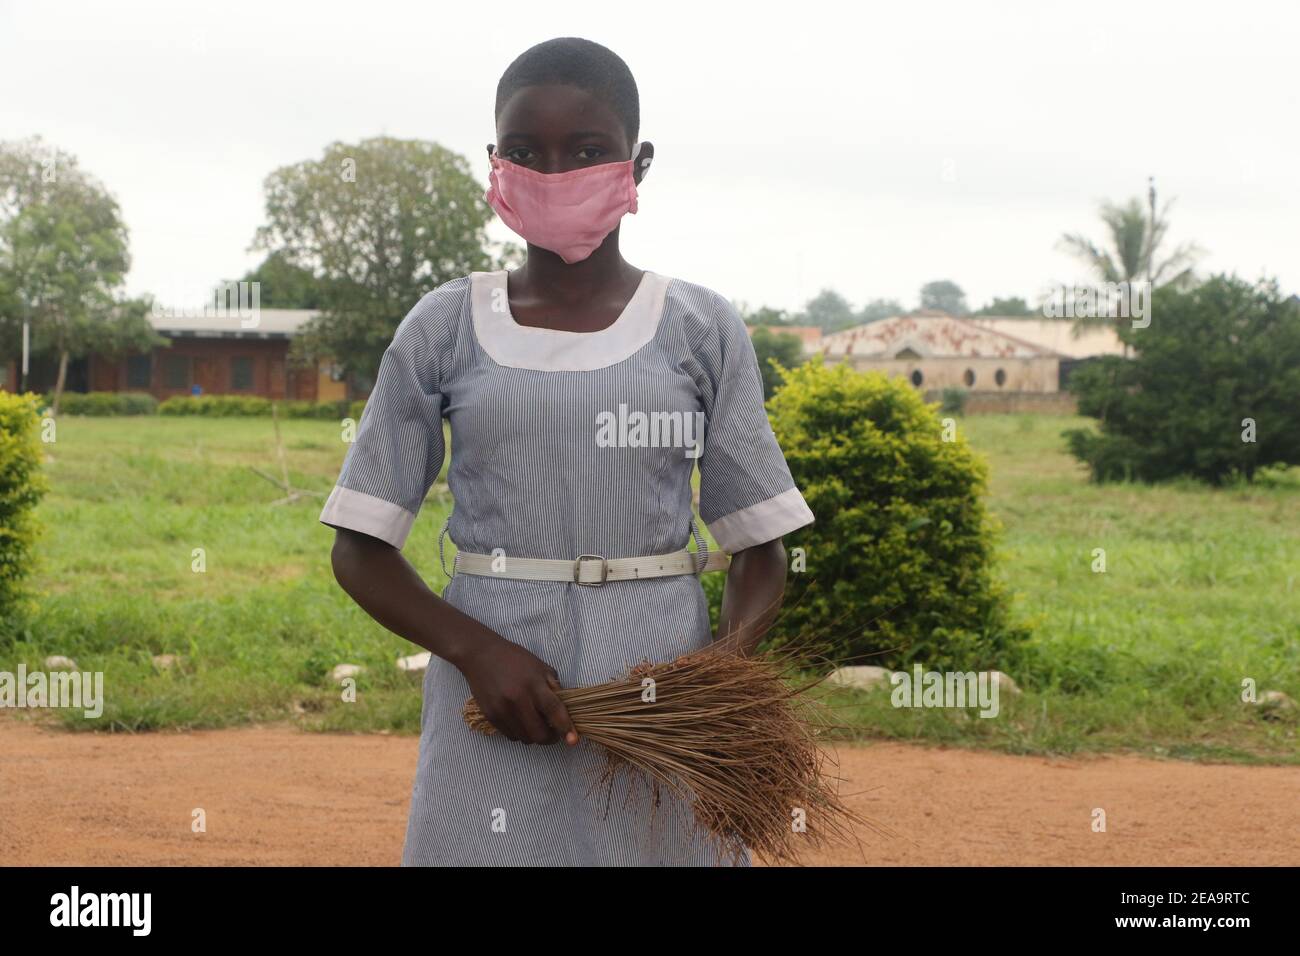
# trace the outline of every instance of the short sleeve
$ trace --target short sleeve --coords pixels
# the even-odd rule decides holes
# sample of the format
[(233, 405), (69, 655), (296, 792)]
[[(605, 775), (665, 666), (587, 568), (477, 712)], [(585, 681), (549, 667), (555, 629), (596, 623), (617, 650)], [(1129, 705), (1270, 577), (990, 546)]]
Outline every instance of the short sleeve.
[(696, 355), (705, 374), (702, 387), (705, 416), (705, 443), (700, 459), (700, 515), (721, 548), (732, 553), (770, 541), (812, 523), (815, 518), (795, 484), (766, 414), (762, 384), (754, 348), (739, 313), (724, 297), (717, 296), (714, 318)]
[(368, 400), (356, 437), (347, 454), (338, 481), (320, 514), (320, 522), (330, 526), (358, 531), (402, 549), (425, 497), (442, 467), (445, 450), (442, 425), (443, 404), (439, 358), (429, 340), (419, 305), (403, 320), (383, 356), (374, 388)]

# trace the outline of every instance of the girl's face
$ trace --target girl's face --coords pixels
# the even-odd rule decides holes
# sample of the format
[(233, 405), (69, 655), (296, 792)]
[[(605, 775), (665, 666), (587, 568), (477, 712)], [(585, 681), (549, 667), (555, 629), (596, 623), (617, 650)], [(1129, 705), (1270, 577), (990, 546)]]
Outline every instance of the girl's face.
[[(630, 160), (631, 145), (620, 117), (605, 100), (590, 92), (570, 85), (548, 84), (520, 88), (504, 105), (497, 123), (497, 143), (486, 146), (490, 157), (494, 147), (503, 158), (542, 173), (559, 173), (601, 164)], [(653, 156), (653, 147), (646, 142), (640, 151), (643, 158)], [(639, 162), (634, 169), (635, 182), (640, 183), (643, 172)]]

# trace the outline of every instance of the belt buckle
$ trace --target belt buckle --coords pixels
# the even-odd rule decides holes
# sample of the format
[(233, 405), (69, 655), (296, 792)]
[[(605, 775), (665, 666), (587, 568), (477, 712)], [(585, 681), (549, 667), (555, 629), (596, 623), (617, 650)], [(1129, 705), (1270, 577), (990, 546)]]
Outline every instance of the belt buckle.
[[(575, 583), (581, 586), (598, 587), (606, 583), (608, 572), (608, 562), (605, 556), (597, 554), (582, 554), (574, 561), (574, 572), (573, 579)], [(579, 580), (583, 560), (599, 560), (601, 564), (601, 575), (599, 581), (591, 582)]]

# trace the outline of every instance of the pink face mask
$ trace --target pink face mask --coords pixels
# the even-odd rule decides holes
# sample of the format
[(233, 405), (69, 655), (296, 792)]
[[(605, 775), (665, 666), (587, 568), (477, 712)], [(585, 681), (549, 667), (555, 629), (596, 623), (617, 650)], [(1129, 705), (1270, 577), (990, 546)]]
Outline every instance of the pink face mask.
[(484, 197), (509, 228), (528, 242), (557, 253), (567, 265), (586, 259), (619, 223), (624, 214), (637, 212), (637, 192), (633, 174), (634, 164), (642, 143), (636, 143), (630, 161), (607, 163), (561, 173), (545, 174), (516, 164), (493, 153), (491, 159), (490, 185)]

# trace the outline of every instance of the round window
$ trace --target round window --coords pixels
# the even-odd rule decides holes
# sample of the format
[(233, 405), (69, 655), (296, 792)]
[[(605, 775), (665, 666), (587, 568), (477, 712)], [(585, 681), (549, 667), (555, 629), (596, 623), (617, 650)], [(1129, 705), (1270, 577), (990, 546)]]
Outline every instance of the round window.
[(910, 378), (911, 383), (916, 387), (920, 387), (924, 381), (924, 377), (921, 371), (919, 369), (912, 371)]
[(995, 373), (994, 379), (997, 386), (1001, 387), (1005, 385), (1006, 381), (1006, 372), (1002, 369), (998, 369)]
[(976, 379), (976, 375), (972, 369), (967, 369), (964, 374), (963, 381), (968, 388), (974, 386)]

